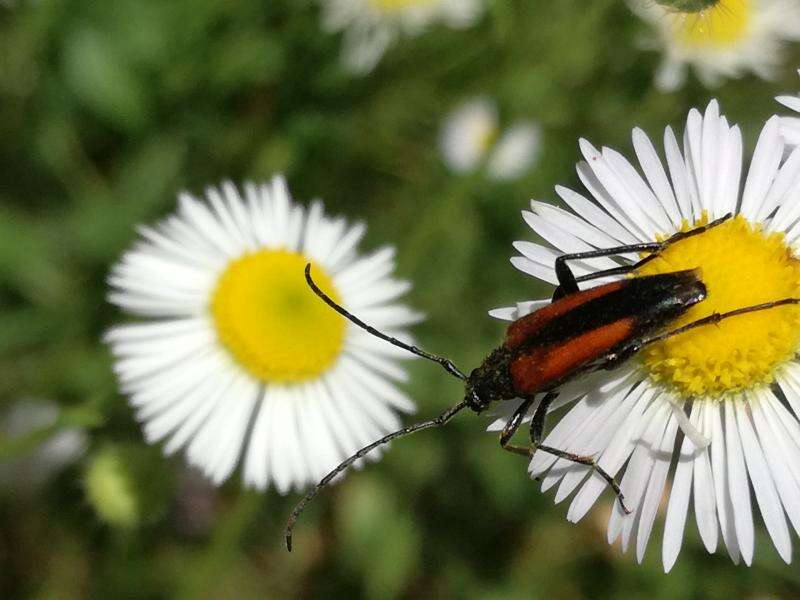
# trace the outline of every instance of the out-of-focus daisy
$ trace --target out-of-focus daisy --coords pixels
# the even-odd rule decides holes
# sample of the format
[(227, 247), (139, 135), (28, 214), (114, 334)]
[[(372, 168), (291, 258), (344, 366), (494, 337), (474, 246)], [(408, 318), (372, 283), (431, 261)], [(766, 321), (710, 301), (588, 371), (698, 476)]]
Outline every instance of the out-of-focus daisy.
[[(781, 134), (790, 146), (795, 146), (800, 145), (800, 117), (781, 117)], [(782, 95), (775, 98), (777, 101), (795, 112), (800, 113), (800, 96)]]
[(493, 101), (482, 96), (465, 102), (446, 117), (440, 135), (440, 146), (444, 162), (453, 171), (460, 173), (470, 172), (485, 166), (488, 175), (494, 179), (505, 180), (517, 178), (532, 166), (538, 155), (541, 134), (538, 126), (531, 121), (523, 121), (513, 124), (501, 134), (497, 106)]
[[(800, 307), (790, 306), (728, 319), (717, 326), (700, 328), (649, 347), (617, 371), (599, 373), (565, 387), (557, 406), (573, 405), (547, 436), (544, 444), (597, 458), (600, 466), (618, 477), (631, 515), (626, 515), (616, 502), (608, 526), (608, 542), (620, 540), (623, 550), (635, 544), (637, 560), (642, 561), (663, 496), (668, 495), (662, 552), (665, 571), (673, 566), (681, 547), (690, 503), (703, 542), (710, 553), (717, 549), (719, 533), (732, 559), (750, 564), (754, 553), (754, 522), (750, 488), (779, 555), (788, 562), (792, 555), (791, 529), (800, 530), (800, 365), (795, 358), (800, 346)], [(770, 119), (762, 130), (740, 195), (743, 146), (739, 127), (730, 125), (714, 100), (704, 113), (690, 111), (681, 149), (671, 128), (665, 128), (666, 169), (650, 139), (639, 128), (633, 131), (633, 146), (642, 173), (618, 152), (579, 141), (584, 160), (576, 169), (591, 198), (561, 186), (555, 190), (572, 211), (534, 201), (524, 220), (548, 243), (517, 242), (513, 264), (524, 272), (551, 283), (557, 283), (553, 266), (556, 255), (657, 239), (731, 212), (737, 216), (707, 232), (675, 244), (638, 271), (641, 275), (699, 267), (709, 295), (674, 324), (679, 325), (707, 315), (777, 299), (800, 296), (800, 262), (796, 257), (800, 232), (800, 149), (785, 158), (777, 116)], [(601, 477), (585, 468), (537, 451), (530, 465), (530, 475), (543, 478), (543, 489), (556, 488), (556, 502), (573, 495), (567, 516), (572, 522), (582, 519), (608, 485)], [(634, 253), (617, 261), (607, 258), (576, 262), (578, 276), (638, 260)], [(498, 317), (515, 319), (542, 304), (529, 302), (493, 312)], [(671, 489), (665, 484), (672, 473)]]
[(331, 32), (344, 32), (343, 61), (353, 72), (366, 73), (373, 69), (389, 46), (403, 35), (418, 35), (432, 22), (440, 22), (455, 28), (464, 28), (473, 24), (482, 13), (483, 0), (321, 0), (323, 4), (323, 26)]
[(140, 227), (140, 238), (111, 271), (109, 301), (144, 319), (113, 328), (106, 337), (116, 359), (115, 370), (150, 442), (165, 440), (164, 451), (169, 454), (185, 447), (187, 459), (218, 484), (227, 478), (242, 458), (244, 484), (264, 489), (271, 483), (282, 493), (317, 481), (343, 458), (400, 425), (395, 411), (412, 412), (415, 405), (393, 385), (407, 376), (398, 363), (405, 354), (350, 325), (308, 289), (302, 272), (309, 261), (316, 281), (338, 302), (381, 328), (405, 336), (405, 328), (420, 319), (420, 315), (396, 301), (411, 285), (393, 278), (394, 250), (389, 246), (362, 257), (355, 250), (365, 231), (364, 225), (326, 216), (318, 200), (307, 210), (293, 202), (281, 177), (267, 185), (245, 185), (243, 195), (230, 183), (206, 190), (206, 201), (181, 193), (177, 212), (154, 227)]
[[(46, 482), (54, 474), (79, 458), (86, 451), (87, 439), (85, 431), (77, 426), (61, 427), (40, 444), (27, 453), (0, 462), (0, 488), (12, 494), (30, 494)], [(15, 401), (0, 416), (0, 442), (13, 442), (57, 426), (60, 412), (59, 407), (50, 400), (28, 398)]]
[(647, 46), (661, 47), (664, 54), (663, 62), (656, 77), (656, 84), (660, 89), (671, 90), (680, 87), (684, 82), (688, 65), (692, 66), (700, 80), (707, 86), (718, 85), (723, 78), (739, 77), (747, 72), (752, 72), (763, 78), (770, 78), (782, 60), (782, 51), (787, 42), (800, 39), (800, 0), (629, 0), (634, 10), (653, 25), (657, 34), (657, 41), (646, 41)]

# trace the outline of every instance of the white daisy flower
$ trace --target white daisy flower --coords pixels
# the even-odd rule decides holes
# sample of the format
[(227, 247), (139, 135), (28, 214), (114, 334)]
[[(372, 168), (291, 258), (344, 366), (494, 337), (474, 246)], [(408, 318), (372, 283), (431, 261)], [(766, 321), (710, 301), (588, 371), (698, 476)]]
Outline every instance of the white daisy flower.
[[(617, 371), (600, 372), (563, 388), (555, 406), (573, 405), (548, 434), (543, 444), (597, 458), (599, 466), (617, 478), (632, 514), (626, 515), (616, 502), (608, 526), (608, 542), (620, 540), (623, 551), (634, 545), (637, 560), (642, 561), (663, 496), (668, 496), (662, 551), (664, 569), (670, 571), (680, 551), (690, 504), (703, 543), (710, 553), (716, 550), (720, 536), (732, 560), (752, 564), (755, 532), (750, 488), (779, 556), (789, 563), (792, 553), (791, 530), (800, 531), (800, 367), (795, 356), (800, 348), (800, 307), (788, 306), (731, 318), (713, 327), (699, 328), (648, 347)], [(800, 149), (785, 158), (777, 116), (768, 121), (761, 133), (740, 194), (743, 148), (739, 127), (730, 125), (713, 100), (703, 114), (693, 109), (688, 115), (682, 150), (670, 126), (664, 132), (665, 167), (648, 136), (640, 129), (633, 130), (633, 143), (640, 170), (616, 151), (579, 141), (584, 160), (576, 170), (590, 197), (560, 186), (555, 191), (572, 211), (534, 200), (523, 217), (545, 244), (517, 241), (513, 264), (524, 272), (555, 285), (554, 259), (557, 255), (655, 240), (731, 212), (736, 216), (704, 233), (672, 245), (635, 273), (642, 275), (700, 267), (709, 295), (676, 322), (676, 327), (709, 314), (800, 295)], [(530, 475), (543, 479), (543, 491), (556, 487), (556, 503), (572, 496), (567, 518), (574, 522), (582, 519), (607, 487), (606, 480), (586, 468), (537, 451), (529, 466)], [(576, 261), (576, 276), (639, 260), (635, 253), (615, 261), (610, 258)], [(549, 302), (543, 299), (492, 312), (495, 316), (514, 320)], [(500, 418), (490, 429), (502, 428), (506, 421)]]
[(410, 289), (409, 282), (393, 279), (394, 249), (389, 246), (362, 257), (355, 250), (365, 231), (364, 225), (326, 216), (318, 200), (307, 210), (292, 201), (283, 179), (277, 176), (269, 185), (245, 185), (243, 195), (230, 183), (206, 190), (206, 201), (181, 193), (177, 212), (154, 227), (139, 227), (140, 238), (111, 271), (109, 301), (143, 320), (113, 328), (106, 337), (116, 359), (115, 368), (123, 392), (128, 394), (149, 443), (164, 440), (167, 455), (185, 447), (186, 458), (216, 483), (225, 481), (242, 458), (244, 484), (262, 489), (272, 484), (281, 494), (317, 481), (335, 465), (372, 440), (398, 428), (400, 421), (395, 411), (414, 412), (414, 405), (394, 384), (407, 378), (397, 361), (407, 356), (348, 323), (309, 291), (302, 271), (310, 261), (316, 282), (341, 303), (383, 329), (405, 336), (406, 328), (422, 317), (396, 300)]
[[(781, 117), (781, 134), (789, 146), (795, 146), (800, 145), (800, 117)], [(782, 95), (775, 98), (779, 103), (796, 112), (800, 113), (800, 96)]]
[(748, 71), (768, 80), (782, 61), (783, 50), (787, 42), (800, 39), (800, 0), (630, 0), (634, 10), (655, 27), (657, 40), (647, 41), (646, 45), (663, 48), (664, 59), (656, 77), (656, 85), (659, 89), (672, 90), (681, 86), (685, 80), (687, 67), (692, 66), (705, 86), (717, 86), (722, 79), (739, 77)]
[(323, 4), (323, 27), (330, 32), (344, 32), (343, 60), (349, 69), (357, 73), (367, 73), (375, 67), (388, 47), (403, 35), (419, 35), (430, 23), (439, 22), (455, 28), (465, 28), (473, 24), (483, 11), (483, 0), (321, 0)]
[(500, 180), (507, 180), (517, 178), (533, 165), (539, 153), (541, 133), (538, 125), (531, 121), (516, 122), (501, 134), (497, 106), (490, 98), (478, 97), (465, 102), (454, 110), (446, 117), (439, 138), (439, 143), (444, 163), (453, 171), (459, 173), (471, 172), (485, 165), (489, 177)]
[(15, 494), (29, 495), (36, 491), (52, 476), (63, 468), (78, 460), (84, 453), (88, 444), (86, 432), (78, 426), (59, 426), (60, 409), (53, 401), (43, 399), (27, 398), (15, 401), (0, 416), (0, 440), (5, 442), (18, 441), (35, 434), (53, 428), (55, 432), (29, 452), (0, 462), (0, 489)]

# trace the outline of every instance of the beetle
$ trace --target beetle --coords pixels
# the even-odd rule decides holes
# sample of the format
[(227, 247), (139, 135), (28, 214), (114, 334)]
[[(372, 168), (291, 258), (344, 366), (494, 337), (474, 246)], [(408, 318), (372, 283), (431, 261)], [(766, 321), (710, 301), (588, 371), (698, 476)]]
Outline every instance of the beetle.
[[(465, 398), (432, 420), (420, 422), (391, 433), (359, 450), (332, 470), (296, 505), (287, 522), (285, 536), (287, 549), (291, 552), (293, 527), (307, 504), (337, 475), (374, 449), (394, 439), (428, 428), (442, 426), (465, 407), (479, 414), (496, 403), (522, 399), (500, 433), (500, 445), (506, 451), (530, 457), (538, 450), (590, 467), (608, 482), (625, 512), (630, 513), (616, 479), (596, 464), (595, 459), (542, 444), (546, 415), (561, 386), (584, 373), (617, 368), (644, 347), (699, 327), (714, 324), (734, 316), (800, 302), (799, 298), (786, 298), (711, 315), (670, 330), (669, 325), (691, 308), (705, 299), (708, 292), (698, 269), (643, 276), (631, 276), (581, 290), (577, 284), (596, 279), (629, 274), (656, 257), (667, 247), (689, 237), (701, 234), (731, 218), (729, 214), (707, 224), (676, 233), (662, 241), (621, 246), (559, 256), (554, 260), (558, 284), (551, 303), (510, 323), (503, 344), (491, 352), (479, 366), (466, 375), (449, 359), (426, 351), (380, 332), (340, 306), (322, 291), (313, 280), (310, 264), (306, 265), (305, 276), (310, 289), (332, 308), (357, 326), (375, 336), (416, 355), (439, 364), (450, 374), (465, 383)], [(637, 262), (576, 277), (568, 265), (570, 261), (618, 255), (628, 253), (646, 254)], [(531, 420), (529, 446), (511, 445), (511, 440), (538, 398)]]

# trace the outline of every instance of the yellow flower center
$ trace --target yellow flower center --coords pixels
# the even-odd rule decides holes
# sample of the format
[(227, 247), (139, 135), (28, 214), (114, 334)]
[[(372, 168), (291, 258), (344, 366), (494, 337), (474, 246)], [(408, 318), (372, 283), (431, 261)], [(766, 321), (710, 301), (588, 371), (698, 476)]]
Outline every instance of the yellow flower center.
[(742, 40), (748, 32), (752, 14), (751, 0), (720, 0), (712, 6), (696, 12), (681, 12), (675, 13), (672, 25), (674, 38), (679, 44), (692, 48), (724, 48), (735, 44)]
[[(213, 294), (210, 309), (219, 339), (243, 368), (263, 382), (297, 382), (315, 378), (331, 366), (343, 348), (346, 325), (345, 320), (317, 297), (307, 286), (303, 272), (308, 259), (298, 253), (282, 250), (260, 250), (231, 262), (219, 279)], [(340, 299), (331, 279), (320, 266), (312, 264), (314, 279), (321, 289), (336, 301)]]
[[(800, 345), (800, 306), (789, 305), (729, 318), (716, 325), (704, 326), (658, 343), (644, 350), (642, 354), (644, 364), (652, 379), (665, 385), (684, 397), (703, 395), (719, 398), (725, 394), (772, 382), (775, 368), (793, 358)], [(699, 268), (708, 293), (707, 297), (669, 327), (674, 328), (709, 315), (789, 297), (800, 297), (800, 263), (785, 242), (783, 233), (768, 233), (739, 216), (708, 231), (670, 246), (657, 258), (638, 269), (636, 275), (656, 274), (686, 269)]]
[(400, 12), (410, 8), (434, 4), (440, 0), (368, 0), (374, 7), (384, 12)]
[(499, 129), (496, 125), (482, 124), (482, 127), (476, 127), (473, 133), (473, 143), (476, 148), (479, 149), (481, 155), (486, 154), (493, 145), (499, 136)]

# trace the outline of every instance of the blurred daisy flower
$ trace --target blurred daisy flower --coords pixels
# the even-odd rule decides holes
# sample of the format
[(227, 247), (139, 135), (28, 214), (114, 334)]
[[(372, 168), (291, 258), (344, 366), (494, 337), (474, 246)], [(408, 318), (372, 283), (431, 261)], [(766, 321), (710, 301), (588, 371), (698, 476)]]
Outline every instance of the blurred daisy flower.
[[(88, 444), (87, 435), (83, 428), (75, 426), (59, 426), (60, 409), (56, 403), (43, 399), (26, 398), (15, 401), (0, 415), (0, 442), (13, 444), (41, 433), (46, 439), (29, 452), (0, 462), (0, 489), (13, 495), (29, 495), (36, 491), (59, 471), (79, 459), (84, 453)], [(52, 435), (45, 435), (50, 430), (54, 431)]]
[(450, 113), (445, 119), (440, 135), (439, 143), (444, 163), (455, 173), (468, 173), (484, 166), (489, 177), (500, 180), (507, 180), (519, 177), (534, 164), (539, 152), (541, 135), (538, 125), (531, 121), (521, 121), (511, 125), (506, 131), (500, 132), (497, 106), (491, 99), (480, 97), (465, 102)]
[(323, 4), (323, 27), (330, 32), (344, 32), (343, 60), (349, 69), (357, 73), (367, 73), (377, 65), (387, 48), (403, 35), (418, 35), (432, 22), (440, 22), (455, 28), (464, 28), (473, 24), (483, 11), (483, 0), (321, 0)]
[[(670, 571), (681, 549), (690, 503), (702, 541), (709, 552), (715, 552), (720, 538), (732, 559), (751, 564), (754, 551), (754, 523), (751, 486), (766, 528), (780, 556), (788, 563), (792, 556), (791, 529), (800, 530), (800, 368), (796, 357), (800, 347), (800, 307), (793, 305), (731, 318), (714, 327), (699, 328), (648, 347), (619, 370), (594, 374), (564, 388), (555, 408), (572, 405), (543, 443), (579, 454), (596, 456), (600, 466), (618, 478), (631, 514), (626, 515), (616, 502), (607, 528), (609, 544), (619, 539), (624, 552), (633, 544), (638, 562), (642, 561), (663, 496), (667, 495), (662, 554), (664, 570)], [(664, 134), (665, 167), (649, 137), (640, 129), (633, 130), (633, 144), (640, 171), (617, 151), (579, 141), (584, 160), (576, 170), (590, 197), (560, 186), (555, 190), (571, 211), (533, 200), (524, 220), (548, 245), (517, 241), (513, 265), (526, 273), (555, 285), (554, 259), (558, 254), (653, 241), (733, 212), (735, 217), (696, 237), (677, 243), (635, 272), (642, 275), (700, 268), (709, 295), (676, 322), (676, 327), (708, 315), (782, 298), (800, 296), (800, 260), (796, 257), (800, 235), (800, 148), (785, 158), (778, 117), (768, 120), (761, 133), (740, 195), (743, 148), (739, 127), (730, 125), (713, 100), (703, 114), (693, 109), (688, 115), (682, 150), (670, 126)], [(607, 486), (604, 479), (586, 468), (538, 451), (529, 466), (531, 476), (543, 479), (543, 490), (556, 487), (556, 503), (573, 494), (567, 517), (573, 523), (583, 518)], [(639, 260), (635, 253), (617, 260), (606, 258), (578, 261), (575, 275), (583, 275)], [(492, 311), (495, 316), (515, 320), (548, 300)], [(506, 420), (500, 418), (491, 429), (501, 429)]]
[(316, 281), (328, 294), (380, 328), (402, 336), (421, 316), (396, 300), (410, 289), (410, 283), (394, 279), (394, 249), (387, 247), (362, 257), (355, 250), (365, 231), (364, 225), (326, 216), (321, 202), (313, 202), (308, 210), (292, 202), (283, 179), (277, 176), (269, 185), (245, 185), (243, 195), (230, 183), (206, 190), (206, 200), (181, 193), (177, 212), (153, 227), (139, 227), (140, 238), (124, 255), (109, 275), (110, 301), (142, 320), (112, 328), (106, 336), (116, 360), (115, 371), (150, 442), (165, 440), (164, 450), (168, 455), (184, 447), (188, 460), (217, 484), (227, 479), (241, 458), (244, 484), (262, 489), (272, 484), (282, 493), (314, 483), (345, 457), (375, 439), (399, 427), (396, 411), (414, 412), (414, 404), (394, 386), (407, 375), (398, 363), (406, 354), (349, 325), (308, 289), (302, 271), (310, 261)]
[(702, 83), (707, 86), (716, 86), (725, 78), (738, 77), (747, 72), (752, 72), (765, 79), (770, 78), (777, 67), (781, 64), (783, 48), (787, 42), (800, 39), (800, 0), (632, 0), (633, 10), (653, 25), (657, 33), (657, 41), (646, 41), (646, 45), (663, 48), (664, 58), (656, 77), (656, 86), (663, 90), (674, 90), (685, 82), (687, 68), (692, 65)]
[[(781, 117), (781, 133), (787, 144), (793, 147), (800, 144), (800, 117)], [(800, 97), (796, 95), (795, 96), (787, 95), (782, 95), (775, 98), (778, 102), (795, 112), (800, 113)]]

